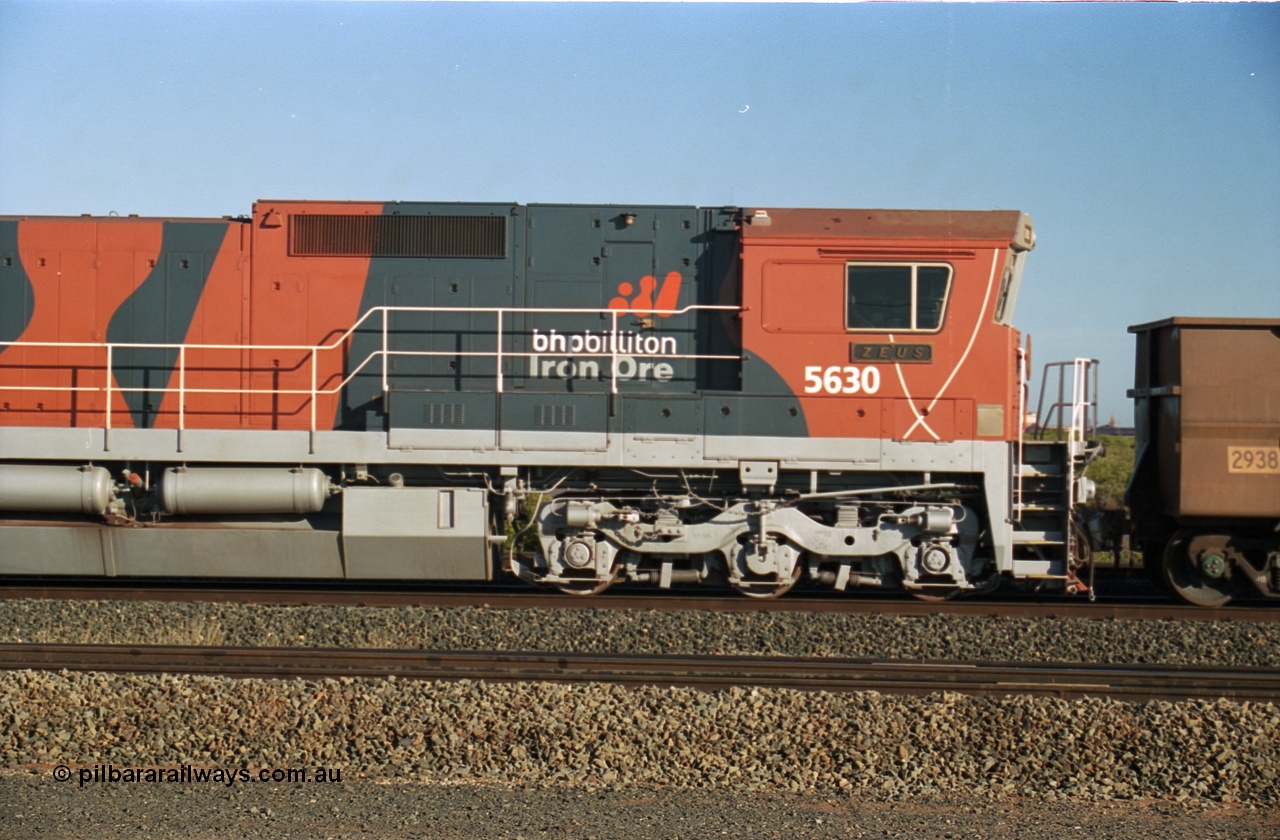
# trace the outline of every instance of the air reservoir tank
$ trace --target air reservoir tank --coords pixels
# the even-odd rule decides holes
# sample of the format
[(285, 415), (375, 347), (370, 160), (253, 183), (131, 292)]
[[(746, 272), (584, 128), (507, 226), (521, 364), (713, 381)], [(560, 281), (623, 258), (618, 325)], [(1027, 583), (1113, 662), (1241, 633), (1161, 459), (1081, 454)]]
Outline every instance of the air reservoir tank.
[(82, 513), (92, 515), (102, 515), (115, 496), (113, 485), (109, 471), (103, 467), (38, 465), (2, 465), (0, 469), (0, 510), (30, 512)]
[(170, 513), (187, 515), (222, 514), (314, 513), (320, 511), (327, 497), (337, 490), (320, 469), (218, 468), (169, 468), (164, 472), (161, 484), (161, 499), (164, 509)]

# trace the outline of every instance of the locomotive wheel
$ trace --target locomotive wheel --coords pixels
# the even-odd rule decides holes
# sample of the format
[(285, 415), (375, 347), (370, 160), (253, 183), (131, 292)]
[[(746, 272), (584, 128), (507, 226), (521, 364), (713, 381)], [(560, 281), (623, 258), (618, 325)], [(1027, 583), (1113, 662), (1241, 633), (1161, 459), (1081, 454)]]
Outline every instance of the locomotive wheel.
[(757, 585), (748, 585), (744, 583), (734, 583), (734, 588), (743, 595), (758, 600), (767, 600), (777, 598), (789, 591), (799, 581), (803, 568), (801, 563), (797, 561), (790, 580), (782, 582), (755, 582)]
[(582, 597), (597, 595), (608, 589), (617, 579), (616, 575), (603, 581), (596, 579), (585, 579), (579, 582), (555, 584), (555, 588), (566, 594)]
[(957, 587), (944, 588), (942, 587), (931, 587), (926, 590), (913, 590), (910, 594), (915, 598), (922, 601), (930, 603), (940, 603), (955, 598), (961, 590)]
[(1215, 557), (1206, 562), (1192, 557), (1190, 552), (1193, 536), (1190, 531), (1179, 531), (1167, 544), (1163, 558), (1164, 578), (1174, 594), (1189, 604), (1211, 608), (1226, 605), (1232, 599), (1232, 587), (1229, 579), (1223, 577), (1219, 565), (1221, 558)]

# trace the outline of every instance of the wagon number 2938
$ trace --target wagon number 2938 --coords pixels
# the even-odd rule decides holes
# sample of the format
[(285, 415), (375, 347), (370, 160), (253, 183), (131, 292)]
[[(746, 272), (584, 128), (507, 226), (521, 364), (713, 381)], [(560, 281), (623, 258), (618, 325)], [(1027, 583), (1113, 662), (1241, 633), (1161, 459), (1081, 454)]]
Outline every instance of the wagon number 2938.
[(1280, 447), (1272, 447), (1258, 446), (1248, 447), (1228, 446), (1228, 473), (1249, 473), (1280, 474)]
[(880, 388), (880, 371), (872, 366), (861, 367), (849, 366), (806, 366), (804, 370), (805, 387), (804, 392), (810, 394), (824, 392), (831, 394), (854, 394), (858, 393), (875, 394)]

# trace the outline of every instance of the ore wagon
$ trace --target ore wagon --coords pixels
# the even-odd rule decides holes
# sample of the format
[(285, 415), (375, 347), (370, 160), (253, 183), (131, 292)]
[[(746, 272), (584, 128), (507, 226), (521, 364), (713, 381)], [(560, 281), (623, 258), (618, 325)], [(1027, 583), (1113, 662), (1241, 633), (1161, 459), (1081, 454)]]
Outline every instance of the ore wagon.
[(1253, 593), (1280, 599), (1280, 319), (1227, 319), (1176, 317), (1130, 327), (1137, 338), (1135, 384), (1129, 395), (1135, 400), (1136, 464), (1127, 495), (1136, 540), (1148, 565), (1161, 574), (1175, 593), (1192, 604), (1222, 605), (1239, 593)]

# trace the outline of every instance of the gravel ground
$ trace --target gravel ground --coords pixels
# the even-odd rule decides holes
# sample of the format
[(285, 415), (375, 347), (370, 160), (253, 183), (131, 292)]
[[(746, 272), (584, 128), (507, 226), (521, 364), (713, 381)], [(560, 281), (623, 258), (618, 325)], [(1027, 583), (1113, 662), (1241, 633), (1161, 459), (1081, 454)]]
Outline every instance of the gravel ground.
[(1259, 807), (1151, 802), (1058, 802), (1012, 800), (998, 803), (926, 797), (892, 804), (778, 793), (684, 791), (661, 788), (616, 791), (514, 788), (490, 784), (455, 786), (357, 781), (317, 789), (300, 786), (269, 786), (232, 790), (196, 785), (152, 786), (57, 785), (42, 775), (0, 774), (0, 811), (7, 836), (16, 839), (90, 835), (101, 840), (138, 837), (255, 838), (335, 837), (496, 838), (595, 838), (750, 837), (762, 840), (835, 837), (988, 838), (995, 840), (1062, 840), (1072, 838), (1203, 840), (1209, 838), (1270, 840), (1280, 835), (1280, 814)]
[[(595, 685), (441, 683), (388, 680), (256, 680), (26, 671), (0, 674), (0, 821), (12, 836), (327, 836), (518, 837), (821, 836), (1032, 837), (1280, 837), (1280, 705), (1220, 701), (1136, 704), (1097, 699), (914, 697), (743, 689), (716, 692)], [(0, 604), (0, 641), (158, 642), (581, 651), (716, 652), (867, 657), (1245, 664), (1276, 667), (1280, 640), (1275, 624), (1001, 620), (986, 618), (458, 609), (450, 610), (21, 601)], [(258, 781), (256, 773), (306, 769), (307, 782)], [(342, 772), (341, 782), (314, 782), (318, 769)], [(222, 767), (232, 778), (190, 781)]]
[(146, 643), (415, 648), (441, 650), (530, 650), (554, 652), (709, 653), (869, 658), (1181, 664), (1280, 667), (1280, 623), (1214, 622), (1140, 622), (1093, 619), (1008, 619), (949, 616), (915, 617), (802, 613), (737, 613), (576, 610), (447, 609), (271, 606), (195, 603), (20, 600), (0, 604), (0, 642)]
[(183, 768), (225, 768), (244, 777), (271, 769), (341, 770), (344, 780), (363, 776), (407, 780), (612, 788), (621, 786), (764, 790), (894, 800), (933, 795), (989, 798), (1206, 800), (1280, 805), (1280, 705), (1218, 701), (1137, 704), (1101, 699), (1074, 701), (1022, 696), (979, 698), (950, 693), (920, 697), (742, 688), (715, 692), (593, 684), (426, 682), (343, 678), (316, 681), (22, 671), (0, 674), (0, 754), (10, 770), (44, 766), (80, 781), (86, 768), (178, 773)]

